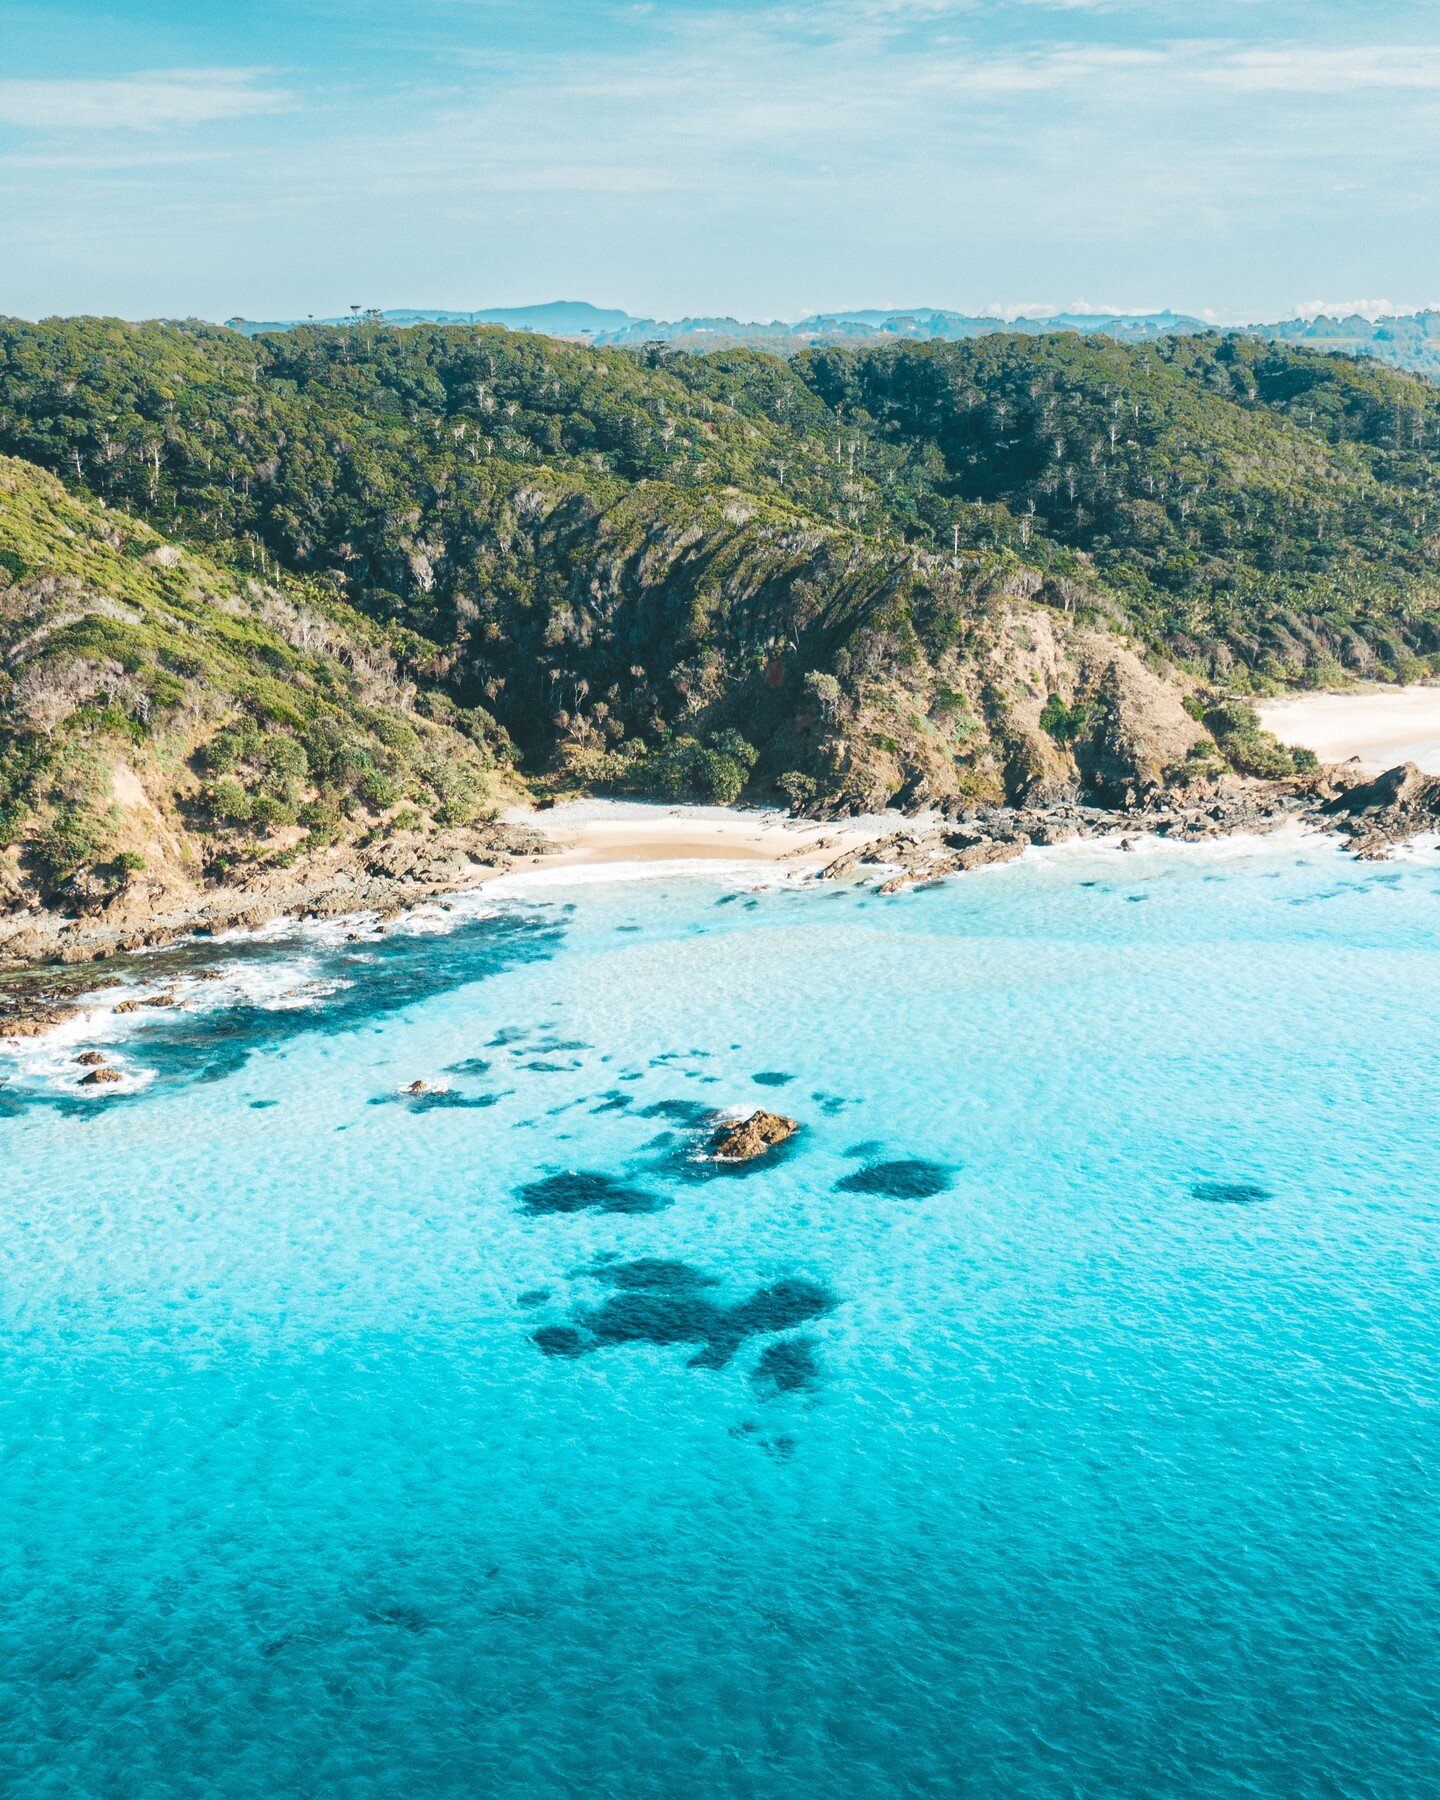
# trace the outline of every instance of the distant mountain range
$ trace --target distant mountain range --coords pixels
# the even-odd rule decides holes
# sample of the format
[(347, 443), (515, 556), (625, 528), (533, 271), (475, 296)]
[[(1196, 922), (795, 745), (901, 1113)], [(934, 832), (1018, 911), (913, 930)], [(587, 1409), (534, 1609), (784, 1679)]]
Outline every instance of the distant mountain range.
[[(784, 354), (825, 345), (865, 345), (894, 340), (965, 340), (1004, 331), (1033, 335), (1070, 331), (1136, 344), (1174, 335), (1198, 335), (1215, 328), (1200, 319), (1167, 311), (1150, 314), (1067, 313), (1010, 319), (935, 309), (841, 311), (813, 315), (797, 322), (740, 320), (732, 317), (693, 317), (664, 321), (579, 302), (552, 302), (535, 306), (468, 311), (414, 308), (315, 320), (227, 321), (246, 336), (289, 329), (306, 323), (339, 324), (357, 316), (399, 326), (427, 323), (490, 324), (603, 346), (662, 342), (690, 352), (747, 346)], [(1374, 357), (1383, 362), (1440, 379), (1440, 309), (1373, 320), (1357, 314), (1252, 324), (1242, 329), (1265, 340)]]

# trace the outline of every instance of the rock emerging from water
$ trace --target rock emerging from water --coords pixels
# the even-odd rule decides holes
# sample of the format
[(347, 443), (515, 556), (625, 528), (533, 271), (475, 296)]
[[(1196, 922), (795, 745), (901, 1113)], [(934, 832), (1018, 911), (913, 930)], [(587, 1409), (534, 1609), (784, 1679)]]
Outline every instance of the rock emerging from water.
[(764, 1110), (759, 1110), (740, 1122), (723, 1126), (711, 1141), (711, 1153), (717, 1161), (735, 1163), (751, 1162), (791, 1138), (799, 1128), (798, 1121)]
[(166, 1009), (178, 1007), (181, 1003), (175, 994), (167, 991), (156, 995), (132, 998), (118, 1003), (113, 1010), (118, 1015), (129, 1015), (144, 1009)]
[(80, 1053), (75, 1060), (77, 1065), (89, 1068), (104, 1066), (106, 1061), (104, 1053), (97, 1050), (91, 1050)]
[(121, 1082), (124, 1078), (120, 1071), (110, 1066), (101, 1064), (81, 1079), (80, 1086), (91, 1087)]
[(901, 893), (911, 887), (1019, 857), (1031, 842), (1028, 835), (1016, 832), (1002, 839), (974, 829), (961, 828), (920, 832), (897, 832), (850, 850), (818, 871), (817, 880), (836, 879), (856, 872), (865, 867), (893, 867), (896, 871), (878, 889), (885, 896)]
[(1383, 860), (1393, 846), (1419, 834), (1440, 829), (1440, 778), (1428, 775), (1409, 761), (1387, 771), (1376, 779), (1345, 789), (1324, 808), (1349, 834), (1348, 847), (1363, 859)]

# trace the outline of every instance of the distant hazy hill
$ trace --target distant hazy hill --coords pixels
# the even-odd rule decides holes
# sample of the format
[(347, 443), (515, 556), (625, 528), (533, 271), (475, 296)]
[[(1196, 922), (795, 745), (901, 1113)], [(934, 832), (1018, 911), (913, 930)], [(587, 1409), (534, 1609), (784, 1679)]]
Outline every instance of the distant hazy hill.
[[(597, 340), (624, 332), (630, 325), (642, 323), (623, 311), (597, 308), (585, 302), (551, 302), (529, 307), (484, 309), (473, 311), (437, 309), (394, 309), (381, 313), (367, 312), (360, 315), (366, 323), (378, 318), (389, 324), (408, 326), (422, 323), (499, 325), (512, 330)], [(349, 315), (321, 319), (260, 321), (232, 318), (227, 324), (251, 337), (272, 331), (292, 329), (301, 324), (342, 325), (354, 323), (356, 309)]]
[[(692, 351), (752, 347), (789, 355), (806, 348), (909, 340), (961, 341), (1003, 332), (1038, 335), (1059, 331), (1108, 336), (1125, 343), (1144, 343), (1168, 336), (1201, 334), (1214, 328), (1197, 318), (1168, 311), (1151, 314), (1065, 313), (1010, 319), (924, 308), (901, 310), (862, 309), (812, 315), (797, 322), (740, 320), (729, 316), (690, 317), (665, 321), (577, 302), (554, 302), (530, 307), (458, 311), (438, 309), (400, 309), (365, 316), (401, 327), (424, 323), (489, 324), (598, 344), (633, 345), (661, 342)], [(1357, 315), (1258, 323), (1242, 329), (1269, 342), (1302, 344), (1320, 350), (1370, 356), (1394, 366), (1440, 378), (1440, 310), (1373, 320)], [(301, 323), (345, 324), (346, 318), (322, 320), (228, 321), (248, 336), (292, 328)]]

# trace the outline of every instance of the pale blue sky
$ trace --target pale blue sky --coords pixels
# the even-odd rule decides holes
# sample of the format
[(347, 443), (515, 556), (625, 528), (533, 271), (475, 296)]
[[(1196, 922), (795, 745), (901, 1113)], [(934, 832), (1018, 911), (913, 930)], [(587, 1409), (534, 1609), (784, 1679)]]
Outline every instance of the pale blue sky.
[(349, 304), (479, 306), (575, 297), (667, 317), (697, 311), (792, 317), (820, 307), (928, 304), (971, 310), (1075, 305), (1191, 309), (1228, 319), (1281, 316), (1310, 303), (1440, 302), (1440, 0), (737, 0), (660, 0), (618, 5), (568, 0), (0, 0), (0, 311), (277, 316), (341, 311)]

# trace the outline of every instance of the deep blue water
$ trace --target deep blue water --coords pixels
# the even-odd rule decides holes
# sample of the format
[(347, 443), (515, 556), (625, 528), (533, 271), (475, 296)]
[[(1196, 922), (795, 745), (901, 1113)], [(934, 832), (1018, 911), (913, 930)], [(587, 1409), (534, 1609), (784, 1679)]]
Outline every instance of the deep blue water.
[[(246, 944), (188, 1011), (134, 1015), (97, 1034), (146, 1085), (82, 1097), (69, 1045), (1, 1066), (0, 1792), (31, 1797), (826, 1796), (1429, 1796), (1440, 1790), (1440, 1175), (1440, 866), (1369, 866), (1292, 845), (1228, 854), (1099, 851), (1027, 861), (892, 901), (855, 888), (736, 893), (711, 876), (540, 890), (435, 933), (348, 944), (342, 931)], [(765, 1104), (805, 1126), (772, 1166), (723, 1176), (692, 1159), (710, 1109)], [(397, 1091), (419, 1077), (449, 1090), (413, 1101)]]

